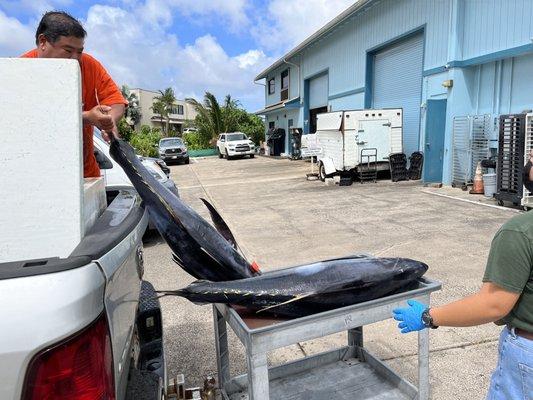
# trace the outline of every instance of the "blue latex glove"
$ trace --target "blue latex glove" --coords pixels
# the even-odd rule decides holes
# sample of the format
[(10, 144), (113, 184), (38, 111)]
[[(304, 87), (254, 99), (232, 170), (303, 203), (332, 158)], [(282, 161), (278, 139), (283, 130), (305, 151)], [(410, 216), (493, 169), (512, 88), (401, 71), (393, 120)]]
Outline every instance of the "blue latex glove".
[(421, 330), (426, 328), (423, 323), (421, 318), (422, 314), (428, 307), (420, 302), (411, 299), (406, 302), (410, 307), (402, 308), (398, 308), (393, 310), (393, 318), (399, 322), (398, 327), (401, 331), (401, 333), (407, 333)]

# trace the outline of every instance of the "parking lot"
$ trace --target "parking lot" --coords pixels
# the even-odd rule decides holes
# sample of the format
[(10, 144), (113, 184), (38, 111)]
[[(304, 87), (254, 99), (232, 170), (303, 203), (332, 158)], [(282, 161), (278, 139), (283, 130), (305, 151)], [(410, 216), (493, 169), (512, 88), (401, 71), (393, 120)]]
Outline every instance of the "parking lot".
[[(304, 179), (311, 165), (301, 161), (256, 157), (229, 161), (212, 158), (196, 160), (189, 165), (171, 166), (171, 175), (179, 189), (181, 198), (207, 219), (209, 214), (199, 197), (205, 197), (215, 205), (232, 230), (249, 261), (255, 260), (263, 270), (267, 270), (361, 252), (382, 256), (400, 256), (421, 260), (429, 265), (428, 277), (442, 282), (444, 288), (432, 297), (433, 304), (441, 304), (474, 292), (479, 288), (491, 239), (500, 225), (515, 214), (506, 210), (481, 206), (429, 194), (419, 182), (399, 182), (382, 181), (341, 187)], [(460, 329), (442, 327), (430, 334), (430, 369), (433, 399), (484, 399), (491, 372), (495, 365), (499, 327), (490, 324), (479, 327)], [(206, 374), (216, 374), (216, 365), (211, 306), (196, 306), (182, 298), (162, 298), (167, 360), (170, 376), (184, 372), (188, 386), (200, 385)], [(417, 368), (417, 334), (400, 335), (392, 319), (365, 327), (365, 346), (403, 376), (416, 384)], [(151, 234), (145, 242), (146, 278), (158, 289), (174, 289), (188, 285), (193, 279), (172, 262), (170, 250), (157, 235)], [(345, 344), (346, 336), (340, 334), (282, 349), (270, 354), (269, 361), (275, 364)], [(245, 372), (246, 367), (243, 348), (232, 334), (229, 341), (233, 351), (232, 374)]]

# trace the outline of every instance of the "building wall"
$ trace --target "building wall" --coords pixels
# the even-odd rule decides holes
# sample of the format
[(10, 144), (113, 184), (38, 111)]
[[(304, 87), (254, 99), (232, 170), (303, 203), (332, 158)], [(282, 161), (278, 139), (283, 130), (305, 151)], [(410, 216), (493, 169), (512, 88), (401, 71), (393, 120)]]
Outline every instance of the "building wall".
[[(162, 127), (158, 119), (151, 119), (155, 115), (151, 108), (156, 97), (161, 93), (148, 90), (140, 89), (135, 89), (129, 90), (136, 95), (139, 100), (139, 106), (141, 110), (141, 119), (135, 128), (140, 128), (140, 126), (145, 125), (156, 127)], [(170, 114), (170, 117), (174, 120), (180, 121), (181, 123), (185, 123), (187, 121), (194, 121), (197, 113), (192, 105), (183, 100), (177, 100), (175, 104), (183, 106), (184, 112), (183, 114)]]
[[(300, 65), (300, 100), (297, 126), (305, 127), (307, 115), (305, 86), (310, 78), (326, 72), (328, 76), (328, 108), (333, 111), (364, 108), (371, 94), (367, 84), (367, 65), (369, 53), (419, 29), (424, 32), (424, 54), (419, 148), (423, 150), (425, 145), (426, 101), (432, 99), (447, 99), (445, 150), (443, 166), (443, 183), (451, 183), (453, 129), (453, 117), (467, 115), (490, 114), (496, 122), (500, 114), (514, 113), (533, 108), (533, 5), (532, 0), (376, 0), (361, 12), (350, 17), (328, 34), (306, 47), (290, 61)], [(293, 78), (298, 68), (291, 70), (291, 97), (297, 97), (298, 88)], [(441, 84), (448, 80), (453, 80), (453, 88), (446, 88)], [(279, 98), (267, 97), (267, 105), (279, 102)], [(277, 77), (277, 85), (282, 67), (271, 72)], [(497, 124), (491, 138), (497, 139)], [(495, 139), (491, 146), (498, 146)]]
[(286, 109), (279, 111), (270, 113), (265, 116), (265, 135), (268, 131), (269, 123), (274, 122), (274, 127), (284, 129), (286, 134), (285, 137), (285, 152), (288, 153), (290, 148), (290, 137), (288, 128), (288, 124), (289, 120), (293, 119), (293, 127), (302, 127), (297, 123), (300, 119), (300, 109)]
[[(298, 68), (290, 65), (291, 64), (284, 64), (284, 65), (272, 71), (269, 74), (266, 79), (265, 98), (266, 100), (265, 105), (268, 106), (275, 104), (280, 103), (281, 99), (281, 73), (288, 69), (289, 71), (289, 94), (288, 98), (289, 100), (299, 96), (298, 89)], [(268, 95), (268, 83), (271, 78), (275, 78), (275, 93)]]
[(464, 21), (461, 34), (462, 44), (462, 58), (467, 59), (494, 52), (511, 48), (531, 42), (533, 23), (533, 2), (529, 0), (462, 0), (459, 4), (464, 14)]
[(322, 40), (306, 49), (302, 57), (302, 79), (307, 79), (324, 70), (328, 70), (330, 96), (337, 96), (364, 88), (366, 73), (366, 51), (413, 30), (425, 27), (425, 46), (424, 69), (430, 69), (445, 64), (447, 55), (448, 25), (450, 10), (450, 1), (432, 0), (423, 1), (417, 0), (384, 0), (376, 3), (361, 14), (352, 17), (334, 32)]

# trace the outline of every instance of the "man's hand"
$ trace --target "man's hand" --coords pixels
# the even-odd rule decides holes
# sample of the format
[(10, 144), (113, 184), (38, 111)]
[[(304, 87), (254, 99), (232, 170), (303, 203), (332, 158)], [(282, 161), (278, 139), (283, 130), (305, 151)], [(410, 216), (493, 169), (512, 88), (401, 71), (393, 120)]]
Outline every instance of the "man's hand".
[(111, 111), (111, 107), (103, 105), (97, 105), (90, 110), (83, 113), (83, 122), (97, 127), (102, 131), (113, 131), (116, 127), (113, 118), (109, 113)]
[(393, 318), (399, 322), (398, 327), (401, 331), (401, 333), (408, 333), (414, 331), (418, 331), (426, 328), (422, 320), (422, 314), (427, 308), (427, 306), (415, 300), (407, 300), (409, 307), (405, 308), (398, 308), (393, 310)]

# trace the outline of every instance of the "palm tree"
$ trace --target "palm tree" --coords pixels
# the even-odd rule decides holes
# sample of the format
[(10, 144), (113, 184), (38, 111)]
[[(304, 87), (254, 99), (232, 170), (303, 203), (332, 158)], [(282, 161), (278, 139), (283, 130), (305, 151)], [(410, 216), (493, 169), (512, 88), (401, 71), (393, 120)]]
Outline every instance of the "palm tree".
[(141, 118), (141, 114), (139, 104), (139, 100), (134, 92), (133, 94), (127, 85), (122, 85), (121, 90), (123, 97), (128, 101), (128, 105), (125, 111), (125, 115), (126, 121), (130, 126), (132, 125), (134, 126), (138, 124)]
[[(163, 91), (159, 90), (160, 94), (159, 96), (155, 96), (154, 99), (158, 102), (162, 103), (165, 110), (164, 117), (165, 115), (166, 120), (165, 135), (168, 136), (170, 124), (170, 115), (175, 106), (176, 101), (177, 99), (172, 88), (168, 87)], [(158, 113), (162, 116), (164, 114)]]
[(223, 132), (232, 132), (238, 130), (238, 120), (240, 115), (239, 111), (240, 103), (238, 100), (233, 100), (229, 94), (225, 96), (224, 105), (222, 109), (223, 125)]
[(192, 104), (198, 113), (195, 122), (200, 132), (206, 136), (208, 136), (210, 140), (216, 137), (221, 133), (226, 131), (226, 125), (224, 122), (224, 113), (219, 104), (215, 96), (211, 92), (206, 92), (204, 96), (204, 101), (201, 103), (194, 99), (186, 99), (188, 103)]
[(157, 114), (159, 117), (161, 125), (163, 126), (163, 122), (164, 118), (168, 118), (168, 113), (167, 111), (164, 103), (158, 100), (155, 100), (152, 106), (150, 107), (154, 114)]

